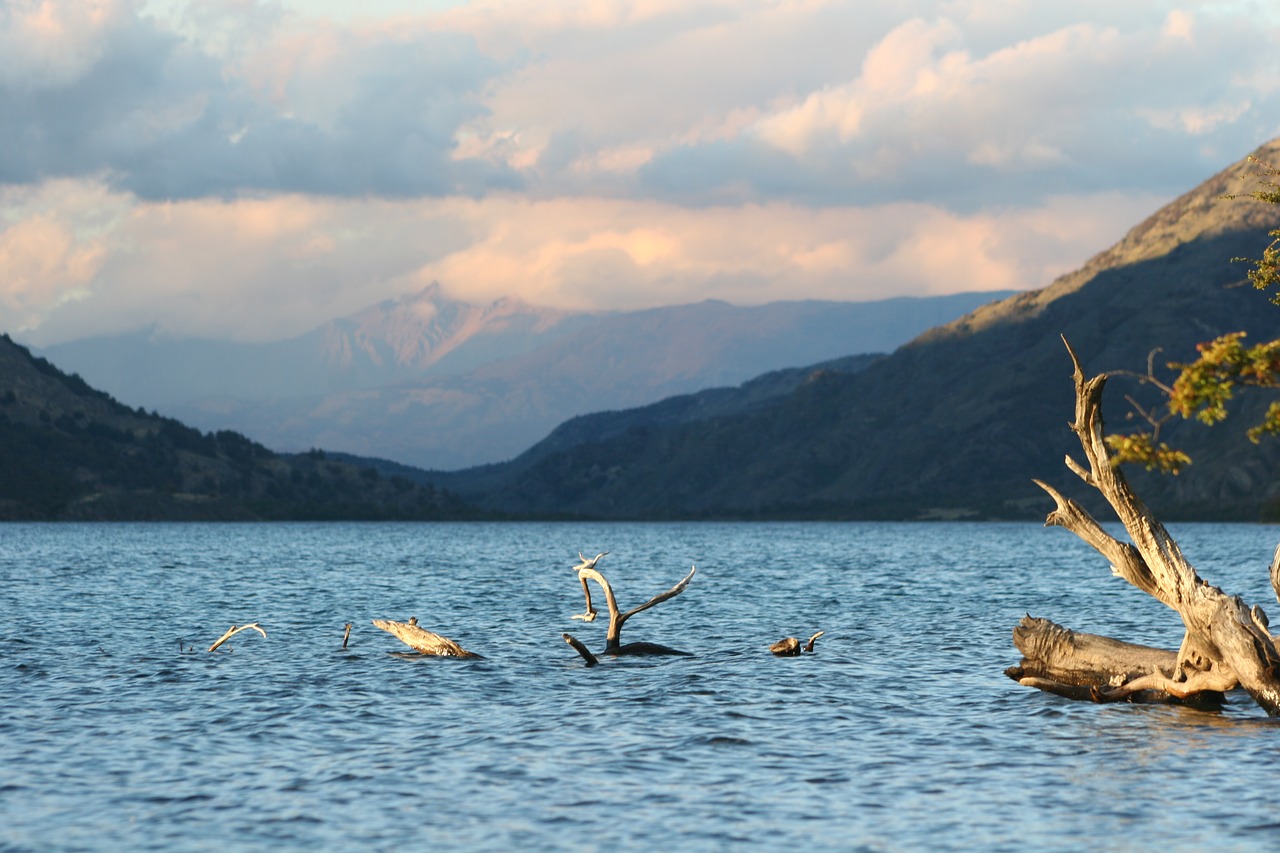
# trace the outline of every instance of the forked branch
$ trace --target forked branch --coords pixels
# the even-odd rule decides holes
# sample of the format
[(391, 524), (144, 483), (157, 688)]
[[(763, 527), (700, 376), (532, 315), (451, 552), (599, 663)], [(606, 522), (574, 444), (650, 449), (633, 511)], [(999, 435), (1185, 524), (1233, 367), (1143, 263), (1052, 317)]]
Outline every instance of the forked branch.
[[(1158, 669), (1138, 675), (1127, 674), (1120, 683), (1100, 685), (1090, 692), (1095, 699), (1106, 700), (1155, 690), (1181, 699), (1202, 692), (1218, 692), (1242, 685), (1271, 716), (1280, 715), (1280, 655), (1266, 625), (1265, 616), (1202, 580), (1185, 558), (1175, 540), (1136, 495), (1109, 456), (1103, 430), (1101, 399), (1107, 378), (1105, 374), (1086, 379), (1076, 354), (1064, 337), (1072, 362), (1077, 411), (1072, 426), (1088, 464), (1082, 465), (1067, 457), (1067, 466), (1106, 500), (1128, 533), (1129, 544), (1110, 536), (1082, 507), (1043, 482), (1036, 481), (1054, 500), (1057, 508), (1046, 518), (1046, 525), (1058, 525), (1074, 533), (1110, 561), (1113, 572), (1178, 612), (1187, 631), (1170, 672)], [(1273, 575), (1279, 572), (1280, 553), (1272, 562)], [(1030, 686), (1045, 688), (1037, 675)], [(1280, 598), (1280, 580), (1275, 587)]]
[[(582, 562), (574, 567), (583, 589), (586, 600), (586, 612), (572, 617), (586, 621), (593, 621), (596, 615), (592, 603), (588, 581), (593, 581), (601, 587), (604, 593), (610, 619), (606, 637), (605, 654), (686, 654), (677, 650), (653, 644), (639, 643), (622, 646), (620, 642), (620, 634), (623, 626), (629, 618), (676, 596), (685, 590), (696, 572), (696, 566), (680, 581), (668, 590), (653, 597), (643, 604), (624, 612), (620, 610), (611, 584), (596, 568), (599, 559), (609, 552), (604, 552), (589, 560), (579, 554)], [(566, 635), (566, 640), (572, 644), (578, 642)]]

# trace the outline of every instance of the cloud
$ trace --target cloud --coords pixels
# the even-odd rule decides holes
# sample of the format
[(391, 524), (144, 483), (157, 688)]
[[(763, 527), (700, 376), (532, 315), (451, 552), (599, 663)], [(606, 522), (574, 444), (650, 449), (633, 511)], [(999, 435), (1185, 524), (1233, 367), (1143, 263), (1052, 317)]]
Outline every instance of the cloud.
[(1156, 2), (1067, 4), (1060, 8), (981, 2), (917, 2), (906, 19), (895, 6), (788, 0), (758, 2), (597, 0), (550, 4), (512, 0), (344, 24), (249, 0), (232, 5), (191, 1), (169, 17), (146, 14), (130, 0), (20, 0), (0, 10), (0, 115), (0, 183), (22, 184), (60, 177), (91, 177), (151, 200), (270, 192), (413, 198), (518, 190), (539, 198), (571, 196), (649, 197), (695, 205), (780, 199), (813, 206), (926, 200), (966, 209), (1025, 196), (1120, 187), (1181, 189), (1168, 179), (1247, 151), (1280, 130), (1280, 65), (1274, 57), (1275, 24), (1224, 12), (1172, 10)]
[(1280, 62), (1276, 13), (1224, 4), (1085, 0), (1064, 4), (955, 0), (868, 4), (817, 0), (480, 0), (459, 4), (378, 4), (401, 11), (328, 16), (315, 0), (13, 0), (0, 6), (0, 305), (7, 328), (22, 327), (44, 342), (153, 324), (179, 333), (257, 339), (285, 336), (439, 279), (449, 294), (476, 302), (508, 295), (570, 308), (634, 308), (715, 298), (746, 304), (789, 298), (850, 299), (1043, 285), (1112, 242), (1156, 207), (1280, 132)]
[(94, 192), (84, 193), (70, 181), (48, 183), (39, 190), (15, 188), (0, 191), (0, 209), (6, 213), (0, 221), (0, 304), (9, 330), (20, 332), (39, 327), (52, 312), (87, 296), (106, 258), (107, 248), (101, 237), (101, 227), (109, 223), (111, 212), (103, 194)]
[(457, 129), (486, 111), (479, 94), (503, 67), (480, 53), (468, 36), (409, 28), (334, 31), (319, 25), (255, 38), (229, 56), (219, 56), (122, 0), (102, 0), (86, 14), (78, 0), (22, 1), (0, 13), (0, 45), (25, 45), (7, 57), (0, 88), (0, 183), (20, 184), (60, 177), (100, 177), (112, 186), (151, 199), (193, 198), (259, 191), (398, 197), (478, 193), (520, 183), (513, 171), (483, 160), (454, 158)]
[(1166, 179), (1174, 165), (1185, 175), (1221, 166), (1280, 130), (1274, 117), (1280, 104), (1271, 85), (1278, 63), (1268, 46), (1276, 32), (1239, 19), (1200, 21), (1182, 11), (1139, 23), (1076, 22), (1041, 31), (1029, 15), (1017, 37), (978, 53), (971, 44), (988, 42), (979, 19), (916, 18), (898, 23), (865, 53), (857, 73), (842, 82), (829, 83), (765, 114), (732, 139), (675, 146), (655, 157), (641, 169), (645, 186), (662, 197), (687, 199), (728, 193), (743, 200), (786, 197), (812, 204), (879, 203), (894, 200), (930, 200), (965, 209), (1072, 191), (1157, 187), (1172, 192), (1186, 187)]
[(143, 201), (93, 181), (63, 181), (32, 189), (11, 189), (0, 196), (0, 206), (11, 211), (12, 222), (0, 230), (0, 301), (9, 331), (24, 331), (39, 344), (154, 326), (169, 333), (246, 340), (269, 340), (287, 337), (417, 287), (415, 274), (425, 261), (468, 246), (474, 238), (445, 208), (437, 209), (429, 202), (278, 195), (262, 198)]
[(535, 302), (582, 309), (609, 307), (639, 308), (717, 298), (742, 305), (791, 298), (871, 300), (888, 294), (925, 295), (970, 290), (1023, 289), (1045, 285), (1115, 239), (1159, 204), (1156, 196), (1136, 198), (1110, 193), (1096, 196), (1052, 198), (1038, 205), (972, 215), (955, 214), (939, 207), (911, 203), (869, 208), (809, 208), (788, 203), (691, 209), (654, 201), (572, 200), (533, 202), (510, 198), (452, 207), (451, 217), (467, 220), (476, 242), (422, 266), (417, 281), (439, 280), (451, 293), (478, 301), (516, 292)]
[(809, 208), (785, 202), (694, 210), (658, 201), (571, 199), (535, 201), (512, 194), (481, 199), (349, 199), (280, 195), (271, 198), (145, 202), (95, 183), (65, 181), (35, 190), (10, 190), (0, 202), (23, 212), (0, 234), (0, 303), (7, 317), (22, 316), (27, 338), (40, 345), (151, 326), (173, 334), (258, 341), (284, 338), (438, 280), (452, 298), (478, 303), (516, 294), (529, 302), (575, 309), (641, 308), (718, 298), (741, 305), (802, 298), (849, 300), (1039, 286), (1076, 265), (1154, 209), (1158, 199), (1111, 195), (1054, 199), (1035, 206), (969, 216), (915, 203), (868, 208)]

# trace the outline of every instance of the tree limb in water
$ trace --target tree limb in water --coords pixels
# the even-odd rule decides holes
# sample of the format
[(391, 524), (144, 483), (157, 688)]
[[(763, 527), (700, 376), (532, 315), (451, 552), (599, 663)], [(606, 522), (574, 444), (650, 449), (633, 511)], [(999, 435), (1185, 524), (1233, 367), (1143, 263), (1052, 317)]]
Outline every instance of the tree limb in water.
[(566, 642), (578, 652), (584, 659), (587, 666), (593, 666), (599, 663), (598, 658), (580, 641), (568, 633), (562, 635)]
[[(800, 639), (793, 637), (788, 637), (771, 645), (770, 650), (775, 656), (799, 656), (802, 652), (802, 645)], [(808, 641), (803, 646), (803, 652), (810, 653), (814, 651), (814, 642), (826, 632), (820, 631), (810, 637)]]
[(596, 615), (592, 603), (588, 581), (593, 581), (601, 587), (604, 593), (610, 618), (606, 636), (606, 647), (603, 653), (610, 655), (686, 655), (689, 653), (652, 643), (632, 643), (624, 646), (620, 642), (620, 636), (623, 625), (631, 617), (678, 595), (685, 590), (696, 572), (696, 566), (680, 581), (668, 590), (653, 597), (638, 607), (622, 612), (618, 606), (611, 584), (596, 568), (598, 561), (609, 552), (603, 552), (588, 561), (580, 552), (581, 563), (574, 567), (586, 596), (586, 612), (572, 617), (586, 621), (593, 621)]
[(466, 658), (481, 658), (482, 656), (464, 649), (454, 641), (419, 627), (415, 617), (405, 622), (377, 619), (371, 620), (374, 626), (393, 635), (406, 645), (425, 655)]
[(245, 630), (255, 630), (266, 638), (266, 632), (256, 622), (240, 626), (233, 625), (216, 641), (211, 645), (208, 651), (213, 652), (234, 635)]

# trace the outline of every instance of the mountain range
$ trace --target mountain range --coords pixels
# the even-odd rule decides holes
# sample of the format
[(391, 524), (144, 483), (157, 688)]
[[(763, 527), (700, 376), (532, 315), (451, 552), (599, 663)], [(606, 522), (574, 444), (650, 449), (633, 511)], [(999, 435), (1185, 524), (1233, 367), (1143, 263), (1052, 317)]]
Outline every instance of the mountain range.
[[(1073, 450), (1071, 364), (1062, 342), (1069, 339), (1090, 373), (1111, 373), (1103, 405), (1112, 428), (1127, 429), (1134, 403), (1151, 408), (1160, 399), (1142, 379), (1149, 367), (1168, 379), (1165, 363), (1193, 360), (1197, 342), (1241, 330), (1254, 342), (1280, 337), (1280, 309), (1247, 282), (1248, 266), (1231, 259), (1261, 256), (1280, 221), (1280, 207), (1238, 197), (1258, 187), (1254, 166), (1242, 160), (1165, 206), (1082, 267), (1039, 290), (1015, 294), (932, 328), (887, 355), (850, 355), (760, 374), (740, 384), (671, 396), (640, 406), (565, 418), (547, 437), (508, 461), (449, 471), (426, 471), (391, 462), (316, 452), (279, 456), (236, 432), (204, 432), (124, 406), (0, 336), (0, 517), (412, 517), (980, 519), (1041, 517), (1053, 504), (1031, 481), (1042, 478), (1089, 505), (1092, 495), (1062, 463)], [(1158, 515), (1167, 519), (1280, 520), (1280, 442), (1249, 443), (1243, 432), (1271, 400), (1261, 394), (1242, 394), (1230, 419), (1211, 429), (1192, 421), (1167, 423), (1162, 438), (1191, 452), (1195, 463), (1177, 478), (1134, 471), (1129, 480)], [(535, 363), (554, 366), (556, 347), (582, 345), (605, 320), (596, 316), (575, 331), (469, 373), (536, 356)], [(1262, 162), (1280, 163), (1280, 139), (1254, 152)], [(585, 349), (598, 362), (613, 350)]]
[[(926, 332), (904, 347), (857, 370), (818, 370), (764, 404), (727, 414), (669, 420), (636, 412), (622, 425), (607, 417), (577, 422), (570, 442), (555, 434), (509, 463), (432, 477), (488, 509), (512, 514), (633, 518), (1024, 518), (1042, 513), (1050, 503), (1031, 480), (1038, 477), (1091, 497), (1061, 463), (1072, 447), (1073, 394), (1064, 337), (1076, 348), (1089, 372), (1114, 371), (1103, 405), (1113, 424), (1134, 412), (1127, 397), (1149, 407), (1158, 401), (1135, 376), (1194, 358), (1196, 343), (1242, 329), (1256, 342), (1280, 336), (1280, 310), (1246, 281), (1247, 266), (1231, 259), (1260, 257), (1280, 223), (1280, 207), (1234, 196), (1258, 188), (1254, 167), (1244, 159), (1159, 210), (1112, 247), (1044, 289), (1017, 294)], [(1274, 440), (1253, 446), (1242, 434), (1267, 401), (1260, 395), (1244, 395), (1239, 412), (1213, 430), (1193, 422), (1170, 422), (1161, 437), (1192, 452), (1195, 463), (1178, 478), (1135, 472), (1130, 478), (1152, 507), (1171, 518), (1280, 518), (1280, 450)], [(1253, 155), (1265, 163), (1280, 163), (1280, 139), (1263, 146)]]
[(298, 452), (313, 448), (386, 458), (421, 468), (456, 469), (509, 459), (529, 448), (567, 418), (592, 412), (642, 406), (673, 395), (744, 382), (763, 373), (855, 354), (889, 351), (931, 327), (1009, 293), (975, 293), (866, 302), (794, 301), (745, 308), (716, 301), (630, 312), (571, 313), (503, 299), (481, 306), (450, 300), (436, 283), (420, 292), (385, 302), (282, 342), (250, 344), (171, 337), (150, 329), (127, 335), (81, 340), (45, 348), (40, 354), (128, 404), (153, 409), (201, 429), (238, 431), (278, 451)]

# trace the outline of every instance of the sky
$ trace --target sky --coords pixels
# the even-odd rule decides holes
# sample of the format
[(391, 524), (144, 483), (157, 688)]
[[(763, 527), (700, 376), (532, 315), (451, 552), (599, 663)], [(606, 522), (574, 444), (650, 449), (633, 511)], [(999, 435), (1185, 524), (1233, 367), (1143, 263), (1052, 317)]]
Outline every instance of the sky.
[(574, 310), (632, 309), (719, 299), (744, 306), (789, 299), (863, 300), (1044, 286), (1109, 246), (1161, 205), (1280, 134), (1280, 16), (1275, 3), (1042, 0), (565, 0), (406, 2), (402, 0), (1, 0), (0, 5), (0, 329), (38, 346), (153, 327), (161, 333), (247, 341), (277, 340), (438, 281), (447, 297), (480, 304), (503, 297)]

